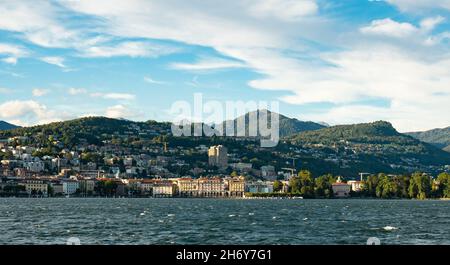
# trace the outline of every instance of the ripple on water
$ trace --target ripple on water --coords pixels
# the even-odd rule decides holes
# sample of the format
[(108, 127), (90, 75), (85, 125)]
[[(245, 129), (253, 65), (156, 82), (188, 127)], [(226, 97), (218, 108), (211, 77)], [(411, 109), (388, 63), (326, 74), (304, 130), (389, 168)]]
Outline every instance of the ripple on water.
[(274, 244), (365, 244), (368, 237), (377, 237), (385, 244), (450, 244), (450, 206), (449, 202), (431, 201), (339, 200), (232, 200), (210, 199), (68, 199), (46, 199), (0, 198), (0, 224), (4, 232), (0, 238), (0, 244), (64, 244), (69, 236), (79, 237), (83, 244), (174, 244)]

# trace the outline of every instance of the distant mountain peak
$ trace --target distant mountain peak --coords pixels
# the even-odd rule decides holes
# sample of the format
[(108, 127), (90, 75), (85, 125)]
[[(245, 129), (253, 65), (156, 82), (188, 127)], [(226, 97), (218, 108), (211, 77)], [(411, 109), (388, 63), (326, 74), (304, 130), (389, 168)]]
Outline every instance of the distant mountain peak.
[(4, 121), (0, 121), (0, 130), (8, 130), (12, 129), (19, 128), (19, 126), (14, 125)]
[(418, 132), (412, 132), (404, 133), (424, 142), (426, 142), (431, 144), (448, 152), (450, 151), (450, 125), (449, 127), (443, 128), (438, 128), (426, 131)]
[[(301, 121), (295, 118), (290, 118), (284, 115), (271, 111), (267, 109), (259, 109), (252, 111), (248, 112), (232, 120), (236, 126), (237, 121), (244, 118), (246, 123), (246, 132), (248, 131), (248, 127), (249, 119), (250, 115), (256, 115), (256, 117), (260, 117), (262, 115), (267, 115), (267, 121), (271, 127), (271, 113), (278, 114), (279, 123), (280, 137), (287, 137), (304, 131), (308, 131), (321, 129), (327, 127), (316, 122), (306, 121)], [(222, 124), (223, 126), (228, 121), (223, 121)], [(237, 126), (234, 127), (237, 128)]]

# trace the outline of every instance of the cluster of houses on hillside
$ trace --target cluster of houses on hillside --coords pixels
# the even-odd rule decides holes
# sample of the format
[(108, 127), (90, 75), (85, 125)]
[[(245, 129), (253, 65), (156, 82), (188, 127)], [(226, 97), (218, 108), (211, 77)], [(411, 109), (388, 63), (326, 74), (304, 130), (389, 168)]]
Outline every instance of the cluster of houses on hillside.
[[(11, 145), (16, 139), (0, 142), (0, 151), (8, 155), (8, 159), (4, 157), (0, 162), (0, 196), (116, 196), (175, 197), (243, 197), (245, 193), (274, 193), (274, 181), (278, 179), (282, 185), (276, 192), (285, 193), (289, 191), (289, 180), (290, 174), (275, 171), (275, 167), (270, 165), (262, 166), (258, 173), (259, 179), (252, 178), (246, 179), (241, 174), (254, 174), (252, 164), (235, 161), (228, 163), (230, 156), (226, 147), (221, 145), (208, 147), (200, 145), (196, 150), (206, 153), (208, 157), (207, 166), (222, 169), (231, 169), (239, 174), (224, 174), (216, 175), (206, 174), (205, 169), (199, 168), (191, 168), (192, 175), (180, 176), (167, 169), (175, 166), (191, 166), (174, 156), (166, 155), (128, 154), (123, 150), (112, 150), (106, 146), (99, 147), (87, 146), (80, 150), (63, 150), (60, 155), (55, 157), (43, 155), (39, 156), (35, 154), (41, 150), (37, 147), (24, 145)], [(361, 181), (350, 181), (346, 184), (339, 180), (332, 186), (335, 197), (348, 197), (351, 190), (357, 191), (361, 189)], [(95, 162), (83, 162), (82, 154), (88, 152), (102, 155), (104, 164), (102, 168), (108, 168), (108, 172), (101, 170)], [(161, 154), (161, 150), (146, 150), (152, 153)], [(163, 152), (168, 154), (172, 151), (164, 147)], [(113, 151), (116, 155), (106, 155)]]

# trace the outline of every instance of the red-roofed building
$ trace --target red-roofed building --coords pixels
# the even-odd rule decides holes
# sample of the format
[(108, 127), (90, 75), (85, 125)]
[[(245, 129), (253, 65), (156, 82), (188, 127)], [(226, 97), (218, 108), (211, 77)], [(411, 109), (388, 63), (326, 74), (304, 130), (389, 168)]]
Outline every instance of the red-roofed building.
[(338, 177), (337, 182), (332, 184), (332, 188), (334, 197), (341, 198), (349, 197), (350, 195), (351, 188), (352, 186), (346, 183), (342, 182), (341, 177)]

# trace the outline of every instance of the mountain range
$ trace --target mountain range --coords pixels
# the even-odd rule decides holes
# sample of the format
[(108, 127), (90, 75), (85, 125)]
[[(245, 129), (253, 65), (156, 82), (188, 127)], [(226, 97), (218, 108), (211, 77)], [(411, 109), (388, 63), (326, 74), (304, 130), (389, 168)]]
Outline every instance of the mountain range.
[[(256, 166), (271, 164), (279, 168), (286, 167), (286, 163), (293, 157), (303, 162), (298, 164), (298, 169), (303, 167), (310, 169), (316, 174), (322, 174), (329, 173), (356, 176), (358, 172), (369, 172), (402, 173), (417, 171), (423, 171), (435, 173), (441, 172), (446, 165), (450, 165), (450, 152), (445, 152), (437, 145), (424, 142), (432, 140), (425, 137), (423, 141), (416, 139), (417, 135), (399, 133), (389, 122), (381, 121), (349, 125), (327, 126), (312, 122), (306, 122), (280, 115), (280, 142), (276, 147), (268, 149), (259, 149), (259, 141), (245, 140), (238, 141), (233, 137), (176, 137), (171, 135), (171, 124), (167, 122), (148, 121), (144, 122), (137, 122), (121, 119), (114, 119), (102, 117), (90, 117), (30, 127), (26, 127), (0, 131), (0, 138), (15, 136), (29, 136), (29, 142), (38, 146), (49, 146), (57, 140), (59, 146), (56, 150), (63, 147), (70, 148), (80, 143), (86, 143), (96, 145), (102, 145), (109, 142), (140, 150), (146, 146), (150, 146), (158, 143), (167, 142), (169, 147), (190, 149), (202, 145), (224, 144), (244, 162), (251, 162)], [(249, 113), (228, 122), (233, 122), (236, 128), (239, 119), (248, 120), (251, 115), (260, 115), (256, 113)], [(205, 158), (195, 154), (192, 158), (193, 163)], [(183, 157), (187, 162), (191, 157)], [(248, 122), (246, 123), (246, 132), (248, 132)], [(270, 115), (269, 111), (261, 115)]]
[(447, 128), (441, 128), (420, 132), (412, 132), (406, 133), (406, 134), (411, 136), (424, 142), (430, 143), (431, 144), (448, 152), (450, 152), (450, 127), (445, 127)]

